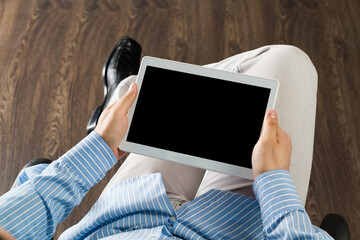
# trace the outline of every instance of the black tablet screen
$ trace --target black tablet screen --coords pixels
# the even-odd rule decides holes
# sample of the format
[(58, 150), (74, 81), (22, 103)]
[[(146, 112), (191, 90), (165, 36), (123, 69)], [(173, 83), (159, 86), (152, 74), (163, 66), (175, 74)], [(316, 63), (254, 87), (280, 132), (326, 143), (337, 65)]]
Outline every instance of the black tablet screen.
[(131, 125), (128, 134), (127, 141), (213, 160), (249, 168), (251, 168), (251, 157), (253, 148), (259, 138), (263, 120), (270, 93), (270, 89), (242, 84), (223, 80), (148, 66), (145, 73)]

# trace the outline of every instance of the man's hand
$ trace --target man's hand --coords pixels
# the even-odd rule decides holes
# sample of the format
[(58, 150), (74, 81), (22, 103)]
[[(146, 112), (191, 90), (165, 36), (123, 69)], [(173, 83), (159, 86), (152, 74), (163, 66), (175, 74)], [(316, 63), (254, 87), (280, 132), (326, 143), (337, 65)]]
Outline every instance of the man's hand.
[(134, 82), (130, 87), (127, 93), (120, 99), (105, 109), (102, 113), (100, 117), (97, 125), (94, 131), (101, 136), (104, 140), (109, 146), (114, 153), (117, 159), (120, 159), (125, 153), (118, 148), (119, 145), (126, 133), (128, 125), (128, 119), (127, 115), (129, 109), (136, 97), (137, 93), (137, 87)]
[(255, 146), (253, 150), (252, 157), (252, 166), (253, 172), (255, 179), (261, 174), (268, 171), (272, 170), (279, 169), (289, 170), (291, 154), (292, 147), (291, 142), (290, 136), (285, 133), (278, 125), (278, 121), (277, 112), (274, 110), (269, 110), (266, 115), (264, 121), (262, 131), (260, 138)]
[(3, 240), (16, 240), (16, 239), (12, 237), (9, 233), (0, 227), (0, 239)]

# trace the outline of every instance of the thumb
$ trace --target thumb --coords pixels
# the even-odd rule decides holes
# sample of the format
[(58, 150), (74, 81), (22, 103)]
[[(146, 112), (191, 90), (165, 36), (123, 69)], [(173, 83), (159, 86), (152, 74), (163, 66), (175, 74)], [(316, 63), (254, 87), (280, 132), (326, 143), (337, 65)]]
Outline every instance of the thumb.
[(277, 139), (278, 127), (278, 118), (276, 110), (272, 109), (267, 112), (264, 120), (262, 132), (262, 137), (267, 137), (275, 140)]
[(130, 107), (134, 101), (136, 97), (137, 93), (137, 87), (136, 83), (132, 83), (129, 88), (128, 90), (122, 98), (117, 102), (115, 107), (116, 107), (118, 112), (123, 115), (125, 115), (127, 114)]

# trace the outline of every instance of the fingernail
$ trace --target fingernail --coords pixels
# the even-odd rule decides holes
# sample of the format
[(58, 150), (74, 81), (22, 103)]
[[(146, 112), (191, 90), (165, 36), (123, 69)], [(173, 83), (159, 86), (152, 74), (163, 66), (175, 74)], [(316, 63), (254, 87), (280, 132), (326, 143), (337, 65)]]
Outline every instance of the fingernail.
[(133, 91), (135, 88), (135, 84), (133, 82), (130, 86), (129, 91)]
[(277, 118), (276, 113), (276, 111), (271, 111), (270, 114), (270, 118), (275, 119)]

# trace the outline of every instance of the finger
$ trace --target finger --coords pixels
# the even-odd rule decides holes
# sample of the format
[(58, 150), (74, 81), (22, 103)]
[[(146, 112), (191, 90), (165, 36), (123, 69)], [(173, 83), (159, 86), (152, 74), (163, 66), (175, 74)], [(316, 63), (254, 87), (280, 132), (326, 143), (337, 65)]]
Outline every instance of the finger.
[(111, 109), (113, 106), (114, 108), (114, 106), (120, 99), (118, 101), (114, 102), (110, 105), (107, 107), (105, 108), (107, 109)]
[(278, 130), (278, 137), (277, 135), (278, 142), (286, 144), (291, 144), (291, 139), (289, 135), (283, 130), (279, 127)]
[(274, 110), (269, 110), (266, 114), (263, 124), (262, 135), (261, 137), (267, 137), (273, 140), (275, 140), (277, 139), (278, 129), (278, 121), (277, 112)]
[(130, 86), (130, 87), (123, 97), (119, 100), (116, 104), (117, 111), (121, 114), (127, 114), (130, 107), (134, 101), (136, 97), (137, 93), (137, 85), (134, 83), (133, 82)]

